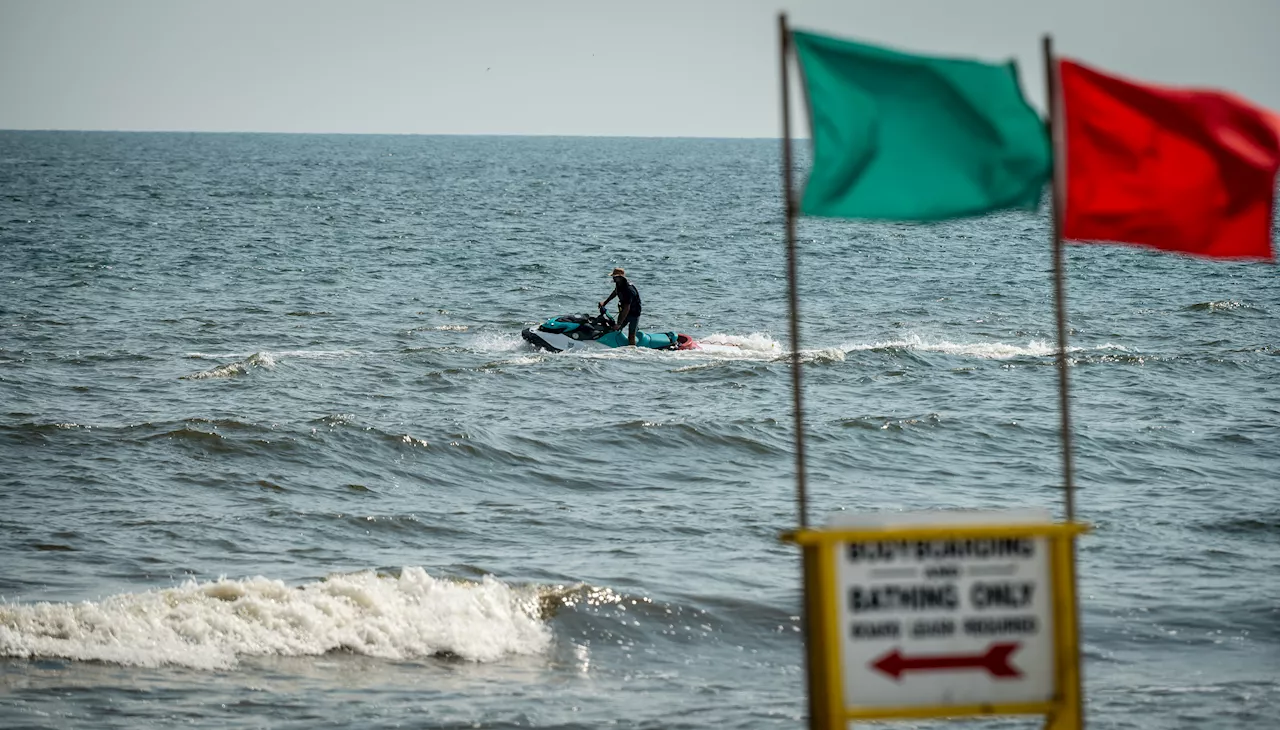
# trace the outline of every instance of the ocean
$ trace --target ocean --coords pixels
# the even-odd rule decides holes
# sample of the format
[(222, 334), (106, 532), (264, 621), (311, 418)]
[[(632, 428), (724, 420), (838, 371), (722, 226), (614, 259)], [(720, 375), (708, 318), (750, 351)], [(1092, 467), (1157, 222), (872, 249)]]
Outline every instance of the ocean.
[[(777, 140), (0, 132), (0, 726), (7, 728), (801, 728), (806, 722), (798, 551), (778, 538), (796, 525), (789, 349)], [(1086, 710), (1091, 729), (1234, 728), (1280, 725), (1280, 285), (1274, 265), (1212, 262), (1119, 246), (1072, 245), (1066, 253), (1079, 518), (1095, 527), (1079, 544)], [(1048, 215), (1042, 209), (927, 226), (805, 219), (798, 229), (811, 517), (927, 509), (1045, 507), (1062, 516)], [(707, 346), (687, 352), (615, 350), (554, 354), (531, 350), (519, 330), (554, 315), (591, 311), (609, 291), (612, 267), (624, 266), (644, 298), (643, 330), (685, 332)], [(1025, 718), (978, 721), (971, 728), (1039, 727)]]

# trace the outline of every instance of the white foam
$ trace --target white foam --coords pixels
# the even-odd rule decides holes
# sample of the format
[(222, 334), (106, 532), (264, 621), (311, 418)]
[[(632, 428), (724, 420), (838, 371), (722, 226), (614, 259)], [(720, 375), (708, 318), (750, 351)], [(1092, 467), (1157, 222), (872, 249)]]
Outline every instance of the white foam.
[[(1109, 342), (1090, 348), (1097, 351), (1103, 351), (1136, 352), (1134, 349), (1121, 345), (1115, 344)], [(1078, 351), (1084, 348), (1073, 347), (1069, 347), (1068, 351)]]
[(303, 350), (287, 350), (273, 353), (275, 356), (281, 357), (307, 359), (335, 359), (356, 356), (362, 354), (360, 351), (350, 350), (321, 351)]
[[(698, 348), (689, 352), (698, 353), (724, 359), (761, 360), (782, 360), (789, 359), (791, 352), (783, 348), (782, 344), (767, 334), (758, 332), (745, 335), (734, 335), (718, 333), (697, 340)], [(845, 357), (845, 349), (836, 347), (800, 350), (801, 359), (806, 362), (822, 362), (843, 361)]]
[(214, 354), (195, 352), (186, 354), (186, 358), (219, 360), (234, 359), (241, 360), (255, 357), (271, 359), (274, 364), (274, 358), (325, 359), (334, 359), (362, 354), (358, 351), (348, 350), (326, 351), (304, 350), (264, 351), (253, 353), (236, 353)]
[[(643, 348), (582, 347), (563, 354), (593, 359), (626, 359), (643, 358), (694, 362), (677, 368), (678, 372), (692, 371), (713, 363), (731, 360), (766, 361), (789, 361), (790, 352), (768, 334), (762, 333), (739, 335), (717, 333), (696, 339), (698, 348), (687, 350), (654, 350)], [(898, 340), (863, 343), (846, 343), (839, 346), (800, 350), (803, 362), (842, 362), (850, 352), (895, 349), (938, 353), (966, 357), (1000, 360), (1022, 357), (1051, 357), (1057, 350), (1051, 342), (1033, 339), (1023, 344), (999, 342), (954, 342), (912, 334)], [(512, 336), (489, 336), (489, 349), (510, 349), (510, 344), (520, 348), (521, 343)], [(1088, 348), (1092, 350), (1129, 352), (1128, 348), (1110, 343)], [(1087, 348), (1069, 347), (1069, 352), (1080, 352)]]
[(529, 346), (523, 339), (519, 333), (486, 333), (477, 335), (472, 342), (474, 349), (484, 352), (505, 352), (528, 348)]
[(433, 327), (432, 329), (436, 331), (458, 331), (460, 332), (469, 330), (469, 325), (451, 324), (446, 324)]
[(692, 372), (700, 370), (714, 368), (723, 366), (724, 363), (720, 361), (708, 361), (682, 366), (674, 369), (672, 372)]
[(1053, 354), (1057, 349), (1052, 344), (1039, 340), (1030, 340), (1026, 345), (1010, 344), (999, 342), (957, 343), (944, 340), (931, 340), (913, 334), (902, 340), (867, 343), (845, 344), (842, 349), (847, 352), (888, 349), (903, 349), (922, 352), (930, 352), (987, 359), (1008, 359), (1016, 357), (1045, 357)]
[(701, 349), (735, 348), (740, 351), (766, 353), (774, 355), (782, 353), (782, 348), (780, 344), (767, 334), (757, 332), (743, 336), (716, 333), (696, 340)]
[(843, 362), (846, 358), (846, 351), (842, 348), (824, 348), (813, 350), (801, 350), (801, 361), (822, 363), (831, 362)]
[(499, 361), (492, 363), (486, 367), (494, 368), (508, 366), (516, 366), (529, 365), (539, 363), (545, 360), (545, 355), (533, 354), (535, 355), (527, 355)]
[(1244, 307), (1248, 309), (1251, 305), (1241, 301), (1231, 300), (1225, 300), (1223, 301), (1214, 301), (1194, 306), (1205, 308), (1211, 311), (1229, 311)]
[(295, 587), (263, 577), (202, 583), (190, 582), (176, 588), (118, 595), (97, 602), (0, 605), (0, 656), (25, 658), (42, 656), (143, 666), (178, 665), (207, 669), (232, 667), (245, 656), (312, 656), (340, 650), (395, 660), (449, 653), (473, 661), (492, 662), (508, 655), (542, 653), (550, 644), (551, 632), (538, 616), (538, 599), (534, 588), (517, 589), (488, 576), (478, 583), (457, 583), (433, 578), (420, 568), (404, 568), (399, 577), (379, 576), (372, 571), (341, 575)]

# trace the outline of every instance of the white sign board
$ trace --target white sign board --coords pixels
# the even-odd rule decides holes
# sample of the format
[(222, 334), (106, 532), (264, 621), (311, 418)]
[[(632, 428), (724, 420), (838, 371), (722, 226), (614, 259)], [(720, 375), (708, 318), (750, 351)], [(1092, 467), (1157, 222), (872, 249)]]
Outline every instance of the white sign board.
[[(997, 537), (948, 540), (900, 540), (835, 544), (837, 608), (845, 707), (875, 708), (1048, 702), (1054, 695), (1054, 639), (1048, 538)], [(1012, 511), (899, 513), (852, 516), (834, 521), (829, 527), (864, 529), (898, 527), (1046, 524), (1051, 517), (1041, 509)]]

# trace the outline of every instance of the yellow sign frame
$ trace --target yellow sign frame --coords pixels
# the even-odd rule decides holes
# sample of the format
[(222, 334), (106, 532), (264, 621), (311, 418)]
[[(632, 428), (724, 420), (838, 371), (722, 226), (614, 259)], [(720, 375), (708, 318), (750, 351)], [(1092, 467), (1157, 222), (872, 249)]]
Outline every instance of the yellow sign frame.
[[(814, 717), (811, 727), (832, 730), (845, 730), (852, 720), (930, 719), (1000, 715), (1046, 715), (1045, 730), (1080, 730), (1083, 718), (1075, 569), (1075, 538), (1091, 529), (1085, 523), (1054, 523), (805, 529), (784, 533), (781, 538), (802, 548), (805, 597), (805, 617), (808, 629), (807, 654), (813, 685), (810, 689), (810, 710)], [(845, 706), (843, 700), (844, 680), (840, 645), (839, 604), (834, 547), (840, 544), (905, 540), (994, 539), (1004, 538), (1047, 538), (1054, 623), (1055, 670), (1053, 699), (1047, 702), (875, 708)]]

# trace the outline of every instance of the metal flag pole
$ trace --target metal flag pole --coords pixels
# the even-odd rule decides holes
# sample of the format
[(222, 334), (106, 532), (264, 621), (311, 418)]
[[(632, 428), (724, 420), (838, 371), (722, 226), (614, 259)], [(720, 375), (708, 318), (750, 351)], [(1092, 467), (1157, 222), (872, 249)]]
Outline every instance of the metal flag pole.
[(1055, 72), (1055, 64), (1051, 35), (1043, 36), (1043, 51), (1046, 73), (1050, 139), (1053, 159), (1051, 186), (1052, 249), (1057, 338), (1056, 362), (1058, 374), (1060, 409), (1060, 425), (1063, 461), (1063, 479), (1066, 521), (1075, 520), (1075, 501), (1072, 435), (1069, 400), (1067, 343), (1068, 339), (1065, 284), (1064, 247), (1062, 234), (1064, 181), (1065, 164), (1061, 153), (1063, 149), (1059, 102), (1058, 76)]
[[(1056, 362), (1058, 374), (1065, 511), (1065, 520), (1070, 523), (1075, 521), (1075, 500), (1071, 418), (1069, 404), (1065, 278), (1063, 230), (1065, 179), (1065, 150), (1060, 93), (1060, 81), (1051, 36), (1047, 33), (1042, 40), (1052, 161), (1051, 196), (1052, 249), (1057, 338)], [(1066, 671), (1071, 678), (1066, 684), (1068, 689), (1063, 701), (1067, 708), (1062, 716), (1050, 719), (1046, 728), (1083, 729), (1086, 724), (1083, 699), (1081, 669), (1079, 659), (1079, 590), (1072, 590), (1073, 602), (1069, 631), (1074, 645), (1072, 656), (1060, 665), (1060, 671)], [(1067, 556), (1067, 572), (1072, 585), (1078, 587), (1077, 546), (1073, 537)]]
[(792, 387), (795, 428), (796, 490), (799, 529), (808, 528), (804, 430), (801, 381), (802, 375), (799, 332), (799, 312), (797, 278), (796, 227), (796, 205), (793, 192), (791, 136), (789, 112), (790, 98), (788, 75), (788, 58), (790, 54), (790, 36), (785, 12), (778, 15), (780, 42), (781, 112), (782, 124), (782, 167), (784, 194), (784, 209), (786, 221), (787, 274), (789, 295)]
[[(789, 299), (792, 385), (795, 429), (796, 489), (799, 530), (806, 530), (808, 526), (800, 347), (799, 338), (799, 311), (797, 277), (796, 224), (797, 209), (793, 188), (788, 62), (791, 51), (791, 40), (785, 12), (778, 15), (779, 41), (779, 64), (781, 85), (782, 163)], [(813, 546), (802, 547), (802, 597), (801, 628), (806, 648), (805, 675), (809, 714), (809, 727), (813, 730), (828, 730), (839, 726), (830, 714), (830, 701), (823, 682), (817, 680), (823, 676), (823, 653), (820, 649), (832, 643), (822, 630), (821, 610), (825, 598), (817, 548)]]

